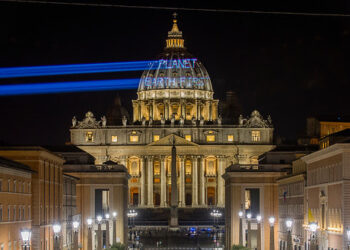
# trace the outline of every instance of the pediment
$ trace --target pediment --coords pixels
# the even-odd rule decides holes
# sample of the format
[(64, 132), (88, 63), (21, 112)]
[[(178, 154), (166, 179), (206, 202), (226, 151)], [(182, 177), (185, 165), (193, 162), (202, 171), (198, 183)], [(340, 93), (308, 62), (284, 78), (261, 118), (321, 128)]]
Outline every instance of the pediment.
[(179, 136), (172, 134), (169, 135), (155, 142), (153, 142), (147, 145), (148, 146), (172, 146), (174, 141), (174, 145), (177, 146), (198, 146), (198, 144), (188, 141), (185, 139)]

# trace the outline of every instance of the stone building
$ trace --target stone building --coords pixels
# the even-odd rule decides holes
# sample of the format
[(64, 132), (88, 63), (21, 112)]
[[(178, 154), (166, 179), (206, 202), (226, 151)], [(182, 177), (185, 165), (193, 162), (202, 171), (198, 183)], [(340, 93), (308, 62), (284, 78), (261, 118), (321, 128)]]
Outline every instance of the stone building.
[(172, 29), (168, 33), (164, 50), (153, 64), (142, 73), (137, 94), (138, 98), (132, 101), (133, 107), (132, 121), (122, 118), (123, 126), (116, 126), (108, 125), (108, 120), (103, 116), (100, 121), (96, 120), (92, 112), (87, 112), (83, 120), (79, 121), (74, 117), (72, 123), (71, 132), (71, 143), (94, 157), (96, 164), (101, 164), (109, 159), (126, 166), (131, 177), (129, 181), (128, 198), (129, 205), (141, 208), (168, 208), (171, 194), (170, 182), (171, 174), (170, 169), (171, 147), (174, 140), (177, 151), (177, 170), (179, 191), (178, 196), (180, 208), (205, 208), (209, 206), (225, 207), (225, 191), (223, 175), (227, 166), (233, 163), (249, 164), (256, 163), (259, 155), (272, 149), (273, 129), (270, 116), (265, 120), (258, 111), (253, 111), (249, 117), (238, 116), (238, 124), (225, 124), (218, 112), (218, 106), (219, 100), (215, 99), (212, 83), (208, 73), (203, 64), (189, 53), (184, 45), (184, 40), (177, 24), (178, 20), (174, 19)]
[(19, 233), (23, 229), (31, 229), (31, 211), (32, 203), (31, 180), (33, 172), (28, 166), (2, 157), (0, 157), (0, 249), (5, 250), (16, 249), (20, 249), (23, 243)]
[[(304, 195), (306, 183), (306, 164), (300, 158), (292, 162), (292, 173), (289, 175), (281, 178), (277, 180), (278, 186), (279, 215), (279, 249), (287, 249), (286, 247), (288, 243), (288, 230), (291, 230), (293, 249), (298, 250), (305, 249), (304, 246), (306, 241), (304, 223), (304, 218), (307, 213), (305, 206), (305, 197)], [(292, 225), (291, 229), (287, 229), (286, 222), (288, 220), (292, 220)], [(299, 158), (301, 157), (299, 154)]]
[[(306, 241), (309, 246), (320, 249), (348, 249), (350, 243), (350, 239), (347, 235), (350, 225), (350, 144), (346, 143), (338, 143), (300, 158), (306, 163), (307, 181), (305, 193), (305, 207), (308, 216), (305, 217)], [(316, 232), (311, 232), (309, 226), (312, 222), (317, 224)]]
[(30, 212), (32, 236), (31, 241), (31, 247), (34, 249), (53, 249), (53, 237), (52, 224), (60, 222), (62, 217), (62, 198), (63, 188), (62, 167), (64, 160), (57, 155), (41, 147), (31, 146), (25, 146), (21, 147), (0, 147), (0, 156), (20, 163), (28, 166), (33, 171), (32, 174), (31, 185), (28, 187), (31, 192), (31, 203)]

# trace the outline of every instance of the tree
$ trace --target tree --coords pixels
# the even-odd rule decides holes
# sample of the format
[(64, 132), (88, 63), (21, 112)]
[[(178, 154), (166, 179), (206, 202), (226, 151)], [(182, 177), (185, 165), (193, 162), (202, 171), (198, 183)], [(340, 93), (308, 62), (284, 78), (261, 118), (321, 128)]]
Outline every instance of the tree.
[(106, 250), (125, 250), (127, 249), (125, 245), (121, 243), (117, 243), (113, 245), (108, 249)]

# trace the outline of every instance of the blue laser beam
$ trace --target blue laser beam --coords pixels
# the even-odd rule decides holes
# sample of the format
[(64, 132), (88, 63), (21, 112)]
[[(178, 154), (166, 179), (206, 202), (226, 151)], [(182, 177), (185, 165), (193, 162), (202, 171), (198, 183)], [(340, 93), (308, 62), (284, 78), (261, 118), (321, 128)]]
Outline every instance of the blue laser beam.
[(25, 77), (42, 76), (59, 75), (80, 74), (99, 73), (131, 71), (139, 71), (149, 69), (158, 69), (181, 68), (194, 68), (197, 61), (197, 59), (194, 58), (190, 59), (184, 59), (164, 60), (164, 59), (148, 61), (121, 62), (103, 63), (81, 64), (62, 65), (40, 66), (20, 67), (16, 67), (0, 68), (0, 78), (10, 78)]
[(26, 95), (37, 94), (61, 93), (72, 92), (97, 91), (114, 90), (129, 89), (133, 89), (138, 87), (139, 79), (116, 79), (114, 80), (107, 80), (85, 81), (65, 82), (43, 83), (22, 84), (6, 85), (0, 85), (0, 96)]

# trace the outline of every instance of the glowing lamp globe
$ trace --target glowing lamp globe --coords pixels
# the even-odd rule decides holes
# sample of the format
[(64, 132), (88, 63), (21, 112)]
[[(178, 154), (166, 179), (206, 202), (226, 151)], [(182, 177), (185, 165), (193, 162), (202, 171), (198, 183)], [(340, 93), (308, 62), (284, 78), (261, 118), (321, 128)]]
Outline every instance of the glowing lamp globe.
[(77, 221), (73, 221), (73, 227), (75, 230), (78, 229), (79, 225), (79, 222)]
[(114, 218), (117, 216), (117, 212), (113, 212), (112, 214)]
[(92, 224), (92, 219), (90, 218), (88, 218), (87, 221), (88, 226), (91, 226)]
[(311, 232), (316, 232), (317, 230), (317, 224), (315, 223), (310, 223), (309, 226)]
[(275, 218), (274, 217), (270, 217), (269, 220), (270, 225), (273, 226), (275, 222)]
[(110, 217), (111, 216), (107, 213), (105, 216), (106, 219), (109, 219)]
[(238, 214), (241, 219), (243, 216), (243, 212), (241, 211), (240, 210)]
[(286, 221), (286, 225), (289, 230), (292, 226), (293, 222), (293, 221), (289, 219), (289, 220)]
[(31, 231), (29, 229), (25, 229), (21, 231), (21, 236), (23, 241), (26, 242), (30, 241), (31, 235)]
[(53, 231), (56, 235), (57, 234), (61, 232), (61, 225), (59, 224), (54, 224), (53, 227)]
[(251, 219), (252, 216), (251, 213), (248, 213), (247, 216), (248, 219)]
[(98, 223), (101, 223), (102, 220), (102, 216), (97, 216), (97, 219)]
[(259, 223), (260, 223), (262, 219), (261, 215), (257, 215), (257, 217), (256, 218)]

